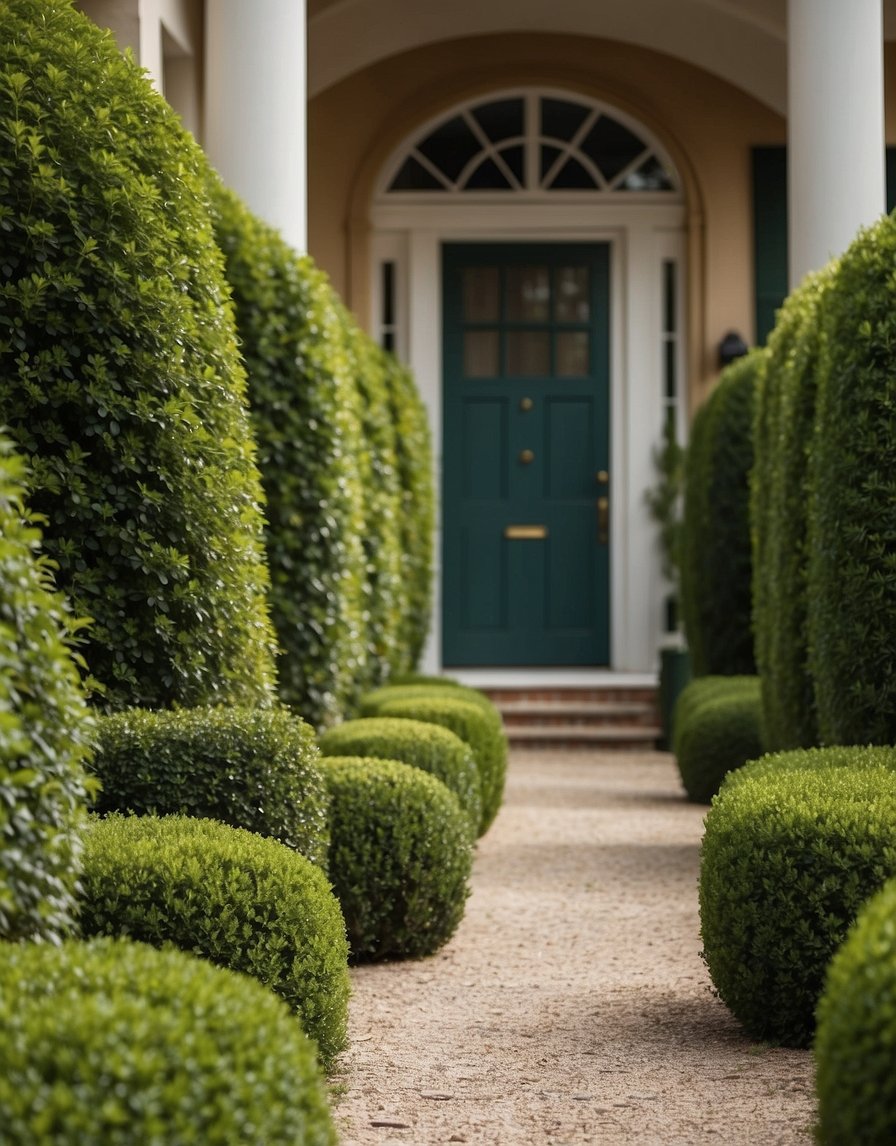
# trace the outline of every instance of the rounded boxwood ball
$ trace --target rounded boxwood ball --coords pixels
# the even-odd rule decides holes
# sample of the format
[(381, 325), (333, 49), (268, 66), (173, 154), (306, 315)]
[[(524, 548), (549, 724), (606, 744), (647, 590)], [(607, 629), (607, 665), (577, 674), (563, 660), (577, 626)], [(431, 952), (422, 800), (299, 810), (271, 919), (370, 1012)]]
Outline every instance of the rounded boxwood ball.
[(493, 713), (500, 719), (500, 713), (495, 704), (480, 690), (466, 686), (448, 679), (422, 678), (411, 681), (397, 681), (369, 691), (361, 696), (359, 706), (360, 716), (378, 716), (383, 705), (399, 700), (452, 696), (477, 705)]
[(824, 992), (819, 1003), (815, 1054), (817, 1066), (816, 1086), (819, 1102), (818, 1140), (826, 1146), (889, 1146), (896, 1141), (896, 881), (890, 881), (861, 911), (853, 929), (829, 966)]
[(454, 795), (438, 779), (402, 762), (366, 757), (325, 757), (322, 767), (332, 796), (331, 879), (344, 913), (352, 957), (357, 960), (423, 956), (433, 953), (452, 936), (464, 913), (472, 860), (467, 821)]
[(482, 802), (479, 774), (472, 752), (467, 744), (451, 731), (434, 724), (391, 717), (374, 717), (348, 721), (328, 730), (319, 737), (319, 745), (324, 756), (371, 756), (383, 759), (395, 759), (419, 768), (441, 780), (457, 797), (469, 823), (472, 838), (476, 837), (482, 814)]
[(684, 690), (676, 708), (674, 749), (682, 782), (689, 799), (694, 802), (709, 803), (720, 787), (727, 774), (762, 754), (760, 681), (758, 677), (708, 677), (696, 679)]
[(212, 821), (175, 816), (161, 818), (112, 816), (92, 823), (85, 833), (81, 923), (84, 935), (126, 935), (159, 947), (168, 943), (200, 955), (219, 965), (251, 975), (280, 995), (299, 1016), (306, 1033), (317, 1041), (322, 1061), (328, 1064), (345, 1045), (349, 986), (345, 930), (340, 908), (321, 869), (295, 851), (275, 841)]
[(332, 1146), (336, 1139), (313, 1047), (286, 1006), (272, 994), (250, 980), (174, 949), (158, 950), (131, 941), (106, 939), (61, 946), (0, 943), (0, 1135), (5, 1146), (53, 1146), (82, 1143), (94, 1146), (158, 1146), (190, 1142), (211, 1146)]
[(708, 812), (702, 851), (699, 894), (704, 957), (717, 992), (752, 1037), (793, 1046), (807, 1046), (813, 1037), (815, 1008), (822, 989), (827, 964), (845, 936), (863, 903), (896, 873), (896, 748), (834, 748), (787, 752), (763, 758), (731, 774)]

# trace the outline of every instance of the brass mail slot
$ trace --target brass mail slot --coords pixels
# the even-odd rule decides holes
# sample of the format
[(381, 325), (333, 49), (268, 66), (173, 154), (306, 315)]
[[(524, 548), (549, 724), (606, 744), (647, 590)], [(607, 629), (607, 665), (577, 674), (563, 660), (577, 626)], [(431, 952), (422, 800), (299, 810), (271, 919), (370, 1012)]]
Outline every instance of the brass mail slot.
[(548, 531), (546, 525), (508, 525), (504, 531), (504, 537), (508, 539), (545, 539), (548, 535)]

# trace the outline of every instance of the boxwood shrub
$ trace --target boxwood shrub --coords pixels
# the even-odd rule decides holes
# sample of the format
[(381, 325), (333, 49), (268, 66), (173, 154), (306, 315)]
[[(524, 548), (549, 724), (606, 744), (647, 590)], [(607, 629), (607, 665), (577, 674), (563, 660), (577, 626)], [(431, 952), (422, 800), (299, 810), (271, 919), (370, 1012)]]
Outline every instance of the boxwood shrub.
[(829, 268), (807, 278), (785, 301), (768, 342), (769, 352), (757, 402), (754, 469), (752, 473), (753, 583), (755, 649), (762, 690), (763, 734), (768, 751), (807, 747), (818, 743), (813, 683), (808, 662), (808, 464), (815, 412), (820, 345), (820, 313), (833, 270)]
[(711, 676), (698, 678), (685, 687), (676, 704), (674, 726), (674, 750), (683, 785), (690, 800), (709, 804), (728, 773), (762, 754), (760, 681), (758, 677), (746, 676), (724, 677)]
[(366, 670), (366, 638), (363, 601), (365, 568), (363, 495), (359, 463), (361, 436), (359, 398), (342, 309), (324, 274), (305, 256), (300, 256), (209, 173), (216, 239), (224, 253), (248, 377), (251, 413), (267, 501), (266, 547), (271, 571), (272, 614), (282, 653), (278, 666), (280, 696), (317, 728), (333, 722), (350, 706)]
[(81, 923), (84, 936), (123, 935), (158, 946), (171, 944), (209, 959), (213, 963), (250, 975), (279, 994), (300, 1017), (305, 1033), (316, 1040), (323, 1063), (330, 1063), (345, 1044), (348, 989), (347, 945), (341, 912), (321, 869), (285, 845), (211, 820), (174, 816), (161, 818), (114, 815), (91, 823), (85, 834)]
[(766, 353), (757, 349), (725, 369), (717, 385), (695, 416), (685, 465), (685, 492), (682, 537), (682, 613), (695, 676), (750, 674), (755, 672), (751, 615), (751, 587), (752, 567), (749, 510), (749, 476), (753, 463), (754, 400)]
[(508, 742), (500, 716), (460, 695), (456, 697), (449, 694), (455, 690), (445, 689), (428, 697), (387, 700), (379, 708), (380, 716), (413, 719), (442, 726), (451, 730), (470, 746), (478, 769), (482, 801), (482, 814), (478, 829), (478, 835), (484, 834), (494, 821), (502, 802), (507, 768)]
[(382, 706), (398, 700), (425, 699), (449, 696), (475, 704), (499, 719), (500, 713), (495, 704), (482, 691), (454, 682), (450, 682), (441, 678), (436, 680), (423, 678), (407, 682), (391, 683), (365, 693), (360, 698), (359, 707), (362, 716), (374, 716), (379, 714)]
[(217, 707), (156, 712), (133, 710), (106, 716), (99, 719), (96, 751), (91, 767), (103, 786), (94, 808), (101, 814), (116, 811), (164, 815), (177, 813), (213, 819), (277, 839), (326, 869), (329, 801), (312, 728), (285, 709), (257, 709)]
[(393, 759), (415, 766), (437, 777), (456, 795), (468, 821), (472, 838), (476, 837), (482, 817), (482, 797), (478, 769), (471, 750), (464, 741), (449, 729), (421, 721), (381, 717), (351, 720), (328, 730), (318, 738), (323, 756), (354, 756)]
[(333, 800), (332, 825), (331, 878), (345, 918), (352, 958), (358, 961), (396, 957), (418, 957), (433, 953), (452, 936), (464, 913), (472, 857), (467, 820), (454, 794), (439, 780), (413, 766), (396, 761), (364, 757), (326, 757), (322, 765)]
[(896, 334), (896, 280), (892, 274), (896, 248), (896, 217), (887, 217), (861, 234), (841, 257), (825, 300), (823, 340), (815, 427), (810, 464), (809, 575), (809, 646), (821, 740), (825, 743), (896, 743), (896, 677), (892, 634), (896, 623), (896, 581), (893, 576), (893, 539), (896, 534), (896, 374), (893, 369), (893, 347)]
[(718, 993), (752, 1037), (799, 1047), (811, 1043), (815, 1009), (822, 989), (826, 967), (864, 902), (896, 871), (896, 748), (829, 748), (774, 754), (749, 764), (729, 777), (708, 813), (702, 850), (699, 894), (704, 956)]
[(825, 1146), (887, 1146), (896, 1140), (896, 882), (890, 881), (860, 911), (856, 923), (829, 966), (817, 1013), (818, 1023), (814, 1049), (817, 1067), (816, 1084), (819, 1106), (817, 1140)]
[(190, 705), (227, 701), (263, 704), (273, 695), (275, 641), (268, 614), (268, 577), (262, 542), (261, 489), (245, 404), (245, 384), (220, 253), (215, 245), (205, 187), (206, 161), (197, 145), (133, 60), (120, 54), (111, 38), (63, 0), (11, 0), (0, 7), (0, 127), (4, 160), (0, 172), (3, 255), (0, 265), (0, 417), (29, 464), (29, 505), (46, 517), (43, 543), (77, 615), (94, 617), (83, 652), (108, 707)]
[(48, 562), (39, 552), (40, 531), (25, 518), (22, 497), (23, 466), (0, 435), (0, 940), (35, 938), (58, 941), (73, 925), (74, 895), (80, 855), (78, 826), (92, 788), (83, 770), (92, 737), (92, 724), (71, 646), (78, 626), (54, 587)]
[(206, 1146), (296, 1146), (334, 1146), (336, 1139), (313, 1047), (285, 1005), (257, 983), (174, 949), (160, 951), (131, 941), (105, 939), (86, 943), (68, 942), (61, 946), (0, 944), (0, 1122), (4, 1146), (57, 1146), (61, 1143), (90, 1143), (96, 1146), (166, 1146), (171, 1143), (201, 1142)]

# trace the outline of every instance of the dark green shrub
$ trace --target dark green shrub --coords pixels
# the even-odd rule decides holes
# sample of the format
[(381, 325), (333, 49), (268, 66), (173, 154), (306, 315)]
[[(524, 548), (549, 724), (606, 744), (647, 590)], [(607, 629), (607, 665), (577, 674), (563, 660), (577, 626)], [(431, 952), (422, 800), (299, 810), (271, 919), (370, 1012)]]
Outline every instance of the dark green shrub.
[(359, 459), (361, 444), (359, 399), (341, 305), (323, 273), (306, 257), (297, 255), (273, 229), (255, 217), (211, 175), (215, 236), (224, 254), (248, 376), (251, 413), (267, 501), (266, 545), (271, 574), (272, 615), (282, 652), (278, 666), (280, 695), (317, 728), (335, 721), (355, 699), (357, 684), (366, 671), (366, 638), (363, 614), (364, 571), (364, 517)]
[(424, 674), (413, 672), (400, 672), (390, 674), (389, 686), (399, 686), (419, 684), (450, 687), (463, 687), (457, 679), (448, 676)]
[(819, 1102), (818, 1140), (826, 1146), (890, 1146), (896, 1139), (896, 882), (891, 881), (862, 908), (853, 929), (829, 965), (824, 990), (818, 1006), (815, 1054), (817, 1066), (816, 1086)]
[(452, 936), (463, 915), (472, 860), (467, 820), (455, 797), (442, 782), (409, 764), (367, 757), (327, 757), (322, 764), (333, 800), (332, 823), (331, 877), (345, 917), (352, 957), (358, 960), (421, 956), (433, 953)]
[(860, 234), (840, 260), (825, 300), (823, 339), (815, 430), (810, 461), (809, 580), (809, 653), (822, 743), (896, 743), (896, 678), (893, 634), (896, 629), (896, 584), (893, 551), (896, 534), (896, 372), (893, 367), (896, 332), (896, 279), (892, 273), (896, 250), (896, 217), (887, 217)]
[(428, 697), (398, 699), (382, 703), (378, 711), (381, 716), (417, 720), (442, 726), (451, 730), (470, 746), (478, 769), (482, 802), (482, 814), (478, 829), (478, 835), (484, 834), (494, 821), (502, 802), (506, 776), (508, 744), (500, 716), (470, 701), (462, 694), (456, 698), (449, 693), (456, 690), (443, 689)]
[(160, 1146), (189, 1142), (212, 1146), (296, 1146), (333, 1146), (336, 1140), (313, 1047), (283, 1003), (256, 983), (173, 949), (160, 951), (129, 941), (100, 940), (62, 945), (0, 945), (0, 1121), (4, 1146), (53, 1146), (80, 1143), (96, 1146)]
[(755, 649), (762, 686), (763, 736), (768, 750), (809, 747), (818, 743), (813, 684), (808, 663), (808, 465), (815, 411), (820, 345), (820, 312), (832, 275), (832, 267), (808, 278), (784, 303), (768, 343), (769, 353), (758, 394), (755, 439), (755, 463), (752, 475), (753, 584)]
[(814, 1014), (828, 963), (865, 900), (896, 872), (896, 749), (832, 748), (769, 755), (731, 774), (707, 814), (700, 878), (700, 907), (705, 960), (718, 993), (752, 1037), (797, 1046), (809, 1045), (814, 1030)]
[(425, 680), (403, 683), (391, 683), (363, 694), (358, 705), (362, 716), (377, 716), (384, 704), (400, 700), (423, 699), (450, 696), (475, 704), (500, 719), (499, 711), (493, 702), (481, 691), (467, 686), (441, 679), (437, 682)]
[(407, 666), (416, 666), (423, 652), (431, 617), (433, 538), (435, 522), (432, 445), (428, 414), (411, 374), (393, 356), (386, 356), (386, 378), (395, 429), (396, 464), (401, 494), (401, 509), (399, 521), (402, 576), (405, 598), (399, 646)]
[(22, 492), (23, 467), (5, 438), (0, 437), (0, 939), (15, 940), (26, 938), (57, 939), (72, 927), (75, 885), (80, 857), (78, 826), (91, 789), (83, 768), (93, 730), (71, 649), (76, 624), (54, 588), (50, 568), (39, 552), (39, 531), (23, 517)]
[(762, 754), (760, 678), (739, 676), (735, 677), (701, 677), (687, 685), (680, 696), (675, 712), (674, 750), (683, 785), (690, 801), (709, 804), (728, 773)]
[(257, 979), (281, 996), (300, 1017), (305, 1033), (316, 1040), (322, 1060), (328, 1064), (345, 1044), (348, 989), (345, 924), (322, 869), (281, 843), (209, 820), (180, 817), (111, 817), (91, 823), (85, 837), (81, 922), (84, 935), (124, 935), (158, 946), (169, 943)]
[(215, 245), (204, 187), (206, 160), (171, 109), (133, 62), (119, 53), (112, 40), (64, 0), (9, 0), (0, 7), (0, 217), (3, 221), (3, 256), (0, 262), (0, 416), (29, 464), (29, 508), (46, 516), (43, 542), (77, 614), (94, 617), (83, 648), (91, 673), (106, 687), (102, 701), (110, 708), (230, 701), (265, 704), (273, 693), (275, 646), (267, 606), (268, 579), (261, 539), (260, 486), (245, 406), (245, 387), (220, 254)]
[(162, 815), (179, 813), (212, 819), (277, 839), (326, 869), (328, 838), (328, 799), (312, 728), (283, 709), (258, 710), (220, 707), (157, 712), (133, 710), (100, 718), (93, 770), (103, 784), (95, 808), (101, 814), (115, 811)]
[(754, 351), (727, 368), (694, 420), (685, 468), (685, 494), (682, 536), (682, 613), (695, 676), (749, 674), (755, 672), (751, 618), (751, 541), (749, 515), (749, 476), (753, 463), (753, 412), (757, 382), (764, 365), (765, 351)]
[(354, 756), (393, 759), (416, 766), (438, 778), (456, 795), (469, 823), (472, 837), (476, 836), (482, 815), (482, 800), (478, 770), (472, 752), (467, 744), (447, 728), (414, 720), (375, 717), (348, 721), (328, 730), (318, 739), (323, 756)]

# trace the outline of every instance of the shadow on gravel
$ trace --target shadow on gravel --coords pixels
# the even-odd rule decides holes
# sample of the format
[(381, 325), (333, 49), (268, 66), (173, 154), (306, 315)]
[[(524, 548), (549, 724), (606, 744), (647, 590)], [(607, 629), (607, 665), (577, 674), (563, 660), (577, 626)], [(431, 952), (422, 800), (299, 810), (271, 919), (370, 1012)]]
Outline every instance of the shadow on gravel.
[(549, 887), (571, 875), (587, 890), (592, 881), (598, 889), (609, 877), (618, 878), (622, 873), (627, 882), (655, 884), (659, 873), (665, 880), (680, 878), (688, 893), (692, 891), (698, 864), (699, 845), (693, 841), (668, 843), (630, 841), (623, 843), (585, 843), (574, 840), (564, 843), (531, 841), (502, 846), (477, 860), (476, 877), (477, 885), (494, 882), (506, 887)]

